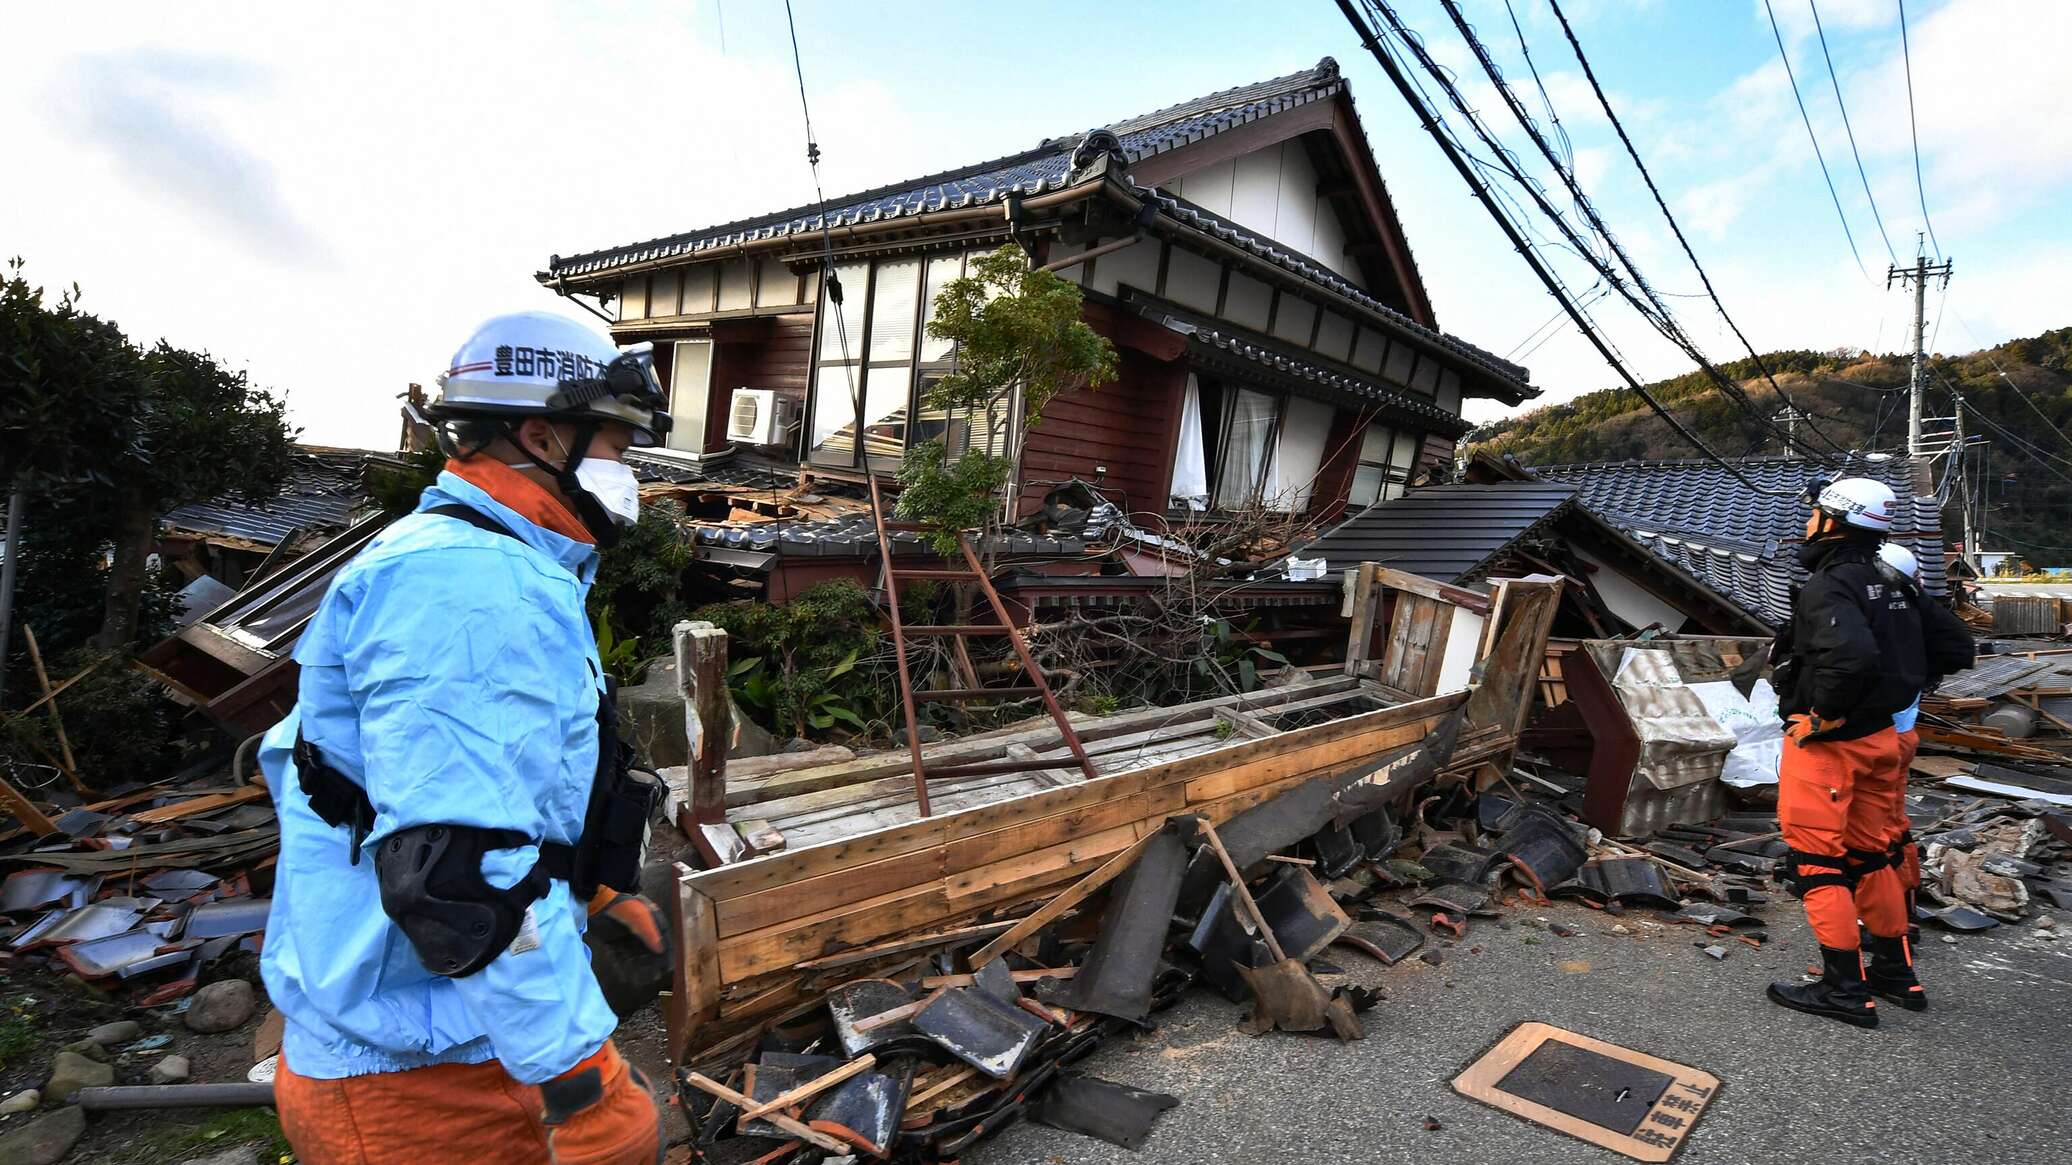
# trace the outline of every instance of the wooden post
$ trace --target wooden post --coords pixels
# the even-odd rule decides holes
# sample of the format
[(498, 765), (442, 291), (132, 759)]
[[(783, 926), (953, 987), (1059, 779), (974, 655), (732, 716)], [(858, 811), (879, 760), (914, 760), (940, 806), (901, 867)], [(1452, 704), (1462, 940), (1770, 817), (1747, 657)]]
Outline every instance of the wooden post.
[(685, 818), (695, 843), (709, 865), (722, 864), (740, 854), (739, 839), (725, 819), (725, 761), (731, 738), (731, 706), (727, 686), (727, 632), (708, 622), (682, 622), (673, 629), (676, 664), (684, 702), (688, 745), (688, 802)]
[(677, 882), (668, 904), (669, 921), (675, 936), (676, 963), (670, 996), (665, 1007), (666, 1048), (671, 1066), (679, 1066), (696, 1028), (717, 1018), (721, 983), (716, 912), (713, 900), (688, 884), (697, 872), (680, 863), (674, 866)]
[(1381, 596), (1377, 583), (1378, 569), (1376, 564), (1364, 563), (1359, 566), (1352, 598), (1351, 622), (1343, 670), (1346, 675), (1358, 676), (1362, 674), (1362, 665), (1367, 661), (1377, 613), (1376, 609)]
[(64, 773), (75, 789), (83, 793), (89, 791), (77, 774), (77, 766), (46, 669), (33, 630), (24, 623), (23, 630), (26, 647), (45, 700), (49, 702), (49, 713), (58, 745)]

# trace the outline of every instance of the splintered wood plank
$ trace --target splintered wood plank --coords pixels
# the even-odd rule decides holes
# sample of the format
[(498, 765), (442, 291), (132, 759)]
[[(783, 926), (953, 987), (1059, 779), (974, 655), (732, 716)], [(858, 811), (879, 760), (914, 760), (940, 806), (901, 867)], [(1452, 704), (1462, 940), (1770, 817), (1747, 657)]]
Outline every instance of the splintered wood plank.
[(1003, 861), (978, 867), (948, 876), (946, 885), (952, 908), (963, 898), (997, 888), (1033, 883), (1053, 878), (1060, 872), (1093, 861), (1105, 861), (1134, 844), (1143, 831), (1141, 821), (1127, 824), (1073, 839), (1064, 844), (1022, 853)]
[(202, 796), (142, 811), (131, 815), (132, 820), (141, 825), (161, 824), (221, 809), (270, 799), (270, 792), (262, 786), (251, 785), (240, 788), (234, 792)]
[(772, 927), (719, 942), (719, 965), (724, 978), (730, 981), (788, 967), (800, 961), (872, 941), (913, 928), (929, 925), (950, 913), (945, 888), (940, 881), (909, 887), (851, 904), (845, 904)]
[(1045, 847), (1121, 825), (1147, 819), (1160, 819), (1185, 809), (1184, 785), (1149, 790), (1132, 796), (1076, 807), (1070, 810), (1000, 830), (947, 842), (943, 864), (944, 874), (956, 874), (1028, 849)]
[(943, 847), (864, 863), (791, 884), (718, 901), (719, 935), (729, 938), (941, 879), (945, 876)]

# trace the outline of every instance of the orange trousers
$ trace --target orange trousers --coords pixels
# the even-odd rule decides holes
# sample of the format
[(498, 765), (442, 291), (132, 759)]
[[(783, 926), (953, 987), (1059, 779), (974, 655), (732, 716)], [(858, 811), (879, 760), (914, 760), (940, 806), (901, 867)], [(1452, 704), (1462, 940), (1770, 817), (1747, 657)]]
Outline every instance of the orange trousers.
[(326, 1080), (301, 1077), (282, 1058), (275, 1080), (276, 1103), (285, 1135), (304, 1165), (429, 1165), (436, 1162), (495, 1162), (499, 1165), (547, 1165), (551, 1161), (539, 1089), (518, 1083), (496, 1062), (436, 1065), (405, 1071)]
[[(1917, 729), (1898, 733), (1901, 795), (1895, 837), (1910, 836), (1911, 825), (1905, 814), (1904, 789), (1910, 776), (1911, 764), (1918, 751), (1919, 735)], [(1910, 839), (1894, 864), (1906, 895), (1909, 912), (1908, 924), (1912, 924), (1911, 909), (1913, 896), (1920, 886), (1920, 854), (1918, 845)]]
[(1780, 770), (1778, 815), (1784, 841), (1792, 848), (1798, 873), (1817, 882), (1803, 892), (1804, 907), (1821, 946), (1852, 951), (1859, 947), (1858, 919), (1877, 937), (1900, 937), (1908, 923), (1900, 874), (1887, 863), (1858, 877), (1851, 871), (1865, 864), (1882, 862), (1905, 828), (1904, 797), (1906, 770), (1900, 763), (1901, 745), (1892, 727), (1856, 740), (1803, 741), (1808, 725), (1797, 717), (1789, 727)]

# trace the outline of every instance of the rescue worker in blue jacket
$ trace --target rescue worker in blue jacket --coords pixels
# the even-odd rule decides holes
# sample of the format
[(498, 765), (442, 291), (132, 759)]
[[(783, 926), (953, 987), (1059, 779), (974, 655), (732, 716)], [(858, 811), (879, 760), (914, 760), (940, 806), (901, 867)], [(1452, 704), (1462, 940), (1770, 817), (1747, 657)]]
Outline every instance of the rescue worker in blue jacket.
[(670, 422), (644, 349), (623, 353), (595, 330), (556, 315), (528, 313), (490, 319), (459, 349), (428, 412), (451, 459), (412, 514), (394, 522), (340, 570), (295, 648), (300, 675), (296, 710), (267, 735), (260, 757), (278, 804), (283, 841), (262, 974), (286, 1025), (275, 1091), (285, 1133), (307, 1165), (482, 1161), (600, 1165), (661, 1159), (658, 1105), (611, 1040), (618, 1020), (593, 974), (583, 936), (596, 905), (661, 945), (660, 915), (634, 896), (654, 786), (627, 770), (585, 606), (600, 548), (637, 517), (638, 491), (623, 450), (659, 440)]

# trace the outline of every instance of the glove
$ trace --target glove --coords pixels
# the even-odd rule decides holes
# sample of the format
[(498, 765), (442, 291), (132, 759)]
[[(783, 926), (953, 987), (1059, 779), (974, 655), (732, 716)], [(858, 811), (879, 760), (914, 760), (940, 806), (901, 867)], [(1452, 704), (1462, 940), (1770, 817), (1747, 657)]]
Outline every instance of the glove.
[(647, 1078), (623, 1059), (613, 1043), (609, 1041), (570, 1070), (540, 1085), (551, 1162), (555, 1165), (660, 1165), (665, 1151), (660, 1109), (650, 1092)]
[(670, 984), (673, 973), (673, 939), (660, 908), (648, 898), (607, 888), (601, 888), (588, 905), (589, 924), (585, 939), (592, 952), (592, 967), (607, 1002), (622, 1020), (649, 1004)]
[(1810, 713), (1804, 716), (1794, 717), (1786, 730), (1786, 735), (1803, 747), (1807, 742), (1830, 739), (1847, 725), (1846, 718), (1823, 719), (1816, 713)]

